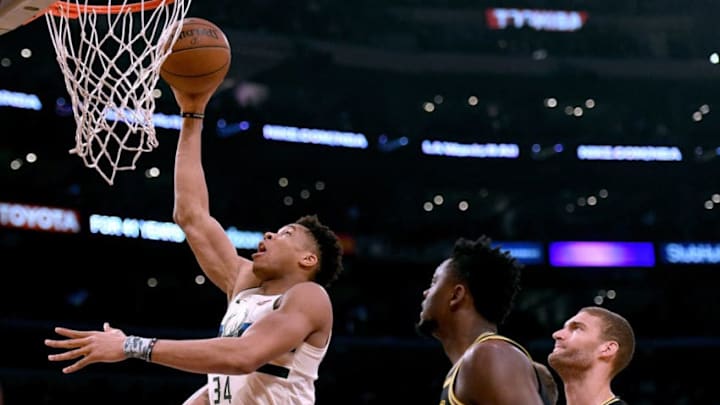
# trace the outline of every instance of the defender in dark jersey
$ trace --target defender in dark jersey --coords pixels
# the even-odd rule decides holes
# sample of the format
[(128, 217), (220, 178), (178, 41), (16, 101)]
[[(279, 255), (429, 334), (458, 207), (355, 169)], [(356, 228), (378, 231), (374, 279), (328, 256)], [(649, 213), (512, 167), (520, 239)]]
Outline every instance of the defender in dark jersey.
[(444, 383), (440, 401), (441, 405), (497, 404), (502, 405), (538, 405), (547, 404), (541, 394), (541, 385), (529, 354), (522, 346), (512, 340), (497, 334), (498, 329), (510, 311), (519, 287), (521, 265), (507, 253), (491, 247), (489, 238), (483, 237), (475, 240), (460, 238), (456, 243), (451, 257), (440, 264), (435, 271), (430, 287), (423, 292), (424, 298), (417, 328), (420, 333), (432, 336), (439, 340), (453, 365)]
[(583, 308), (565, 323), (563, 327), (552, 335), (555, 340), (555, 348), (548, 357), (548, 363), (559, 375), (564, 385), (564, 391), (567, 405), (628, 405), (612, 392), (611, 383), (617, 374), (628, 366), (634, 354), (635, 344), (634, 332), (629, 322), (618, 314), (601, 307), (592, 306)]

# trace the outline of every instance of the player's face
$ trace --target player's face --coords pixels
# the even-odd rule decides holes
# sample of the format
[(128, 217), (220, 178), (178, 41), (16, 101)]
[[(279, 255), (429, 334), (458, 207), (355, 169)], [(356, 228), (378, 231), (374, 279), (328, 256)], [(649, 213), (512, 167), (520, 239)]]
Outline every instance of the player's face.
[(599, 318), (582, 311), (577, 314), (564, 323), (563, 328), (555, 332), (552, 336), (555, 341), (555, 345), (553, 350), (548, 357), (549, 364), (556, 370), (571, 369), (580, 371), (588, 369), (593, 363), (595, 359), (599, 356), (603, 342), (600, 337), (602, 322)]
[(421, 311), (417, 329), (421, 333), (427, 335), (435, 335), (439, 324), (445, 312), (446, 306), (442, 303), (446, 303), (452, 288), (451, 283), (451, 270), (450, 265), (451, 261), (448, 259), (439, 265), (434, 272), (430, 285), (423, 293), (424, 299), (421, 304)]
[(301, 259), (308, 254), (315, 254), (314, 251), (315, 242), (307, 228), (298, 224), (289, 224), (281, 228), (276, 232), (266, 232), (263, 240), (259, 243), (257, 252), (252, 255), (255, 270), (258, 276), (262, 278), (270, 277), (284, 272), (299, 265)]

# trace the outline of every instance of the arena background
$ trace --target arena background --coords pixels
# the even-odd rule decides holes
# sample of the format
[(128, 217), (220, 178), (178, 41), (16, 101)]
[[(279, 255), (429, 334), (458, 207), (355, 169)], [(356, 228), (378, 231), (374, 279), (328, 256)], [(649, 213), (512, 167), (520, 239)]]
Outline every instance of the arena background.
[[(720, 405), (712, 369), (720, 360), (720, 306), (716, 295), (720, 256), (718, 127), (720, 31), (717, 26), (720, 5), (711, 1), (589, 1), (493, 2), (408, 0), (348, 2), (313, 0), (220, 1), (193, 2), (189, 15), (212, 20), (226, 31), (233, 50), (231, 72), (208, 107), (205, 125), (204, 158), (213, 214), (244, 242), (308, 213), (316, 213), (342, 235), (346, 250), (346, 272), (330, 291), (335, 310), (334, 339), (317, 383), (317, 404), (435, 404), (449, 363), (438, 343), (414, 334), (424, 287), (456, 238), (489, 235), (501, 245), (527, 257), (522, 293), (502, 332), (524, 344), (544, 364), (553, 344), (551, 334), (582, 306), (599, 304), (625, 315), (635, 327), (638, 343), (635, 360), (615, 381), (613, 389), (631, 404)], [(214, 337), (224, 309), (224, 295), (205, 281), (186, 243), (164, 240), (169, 234), (145, 232), (142, 223), (165, 224), (172, 222), (172, 168), (177, 130), (158, 128), (159, 148), (142, 156), (135, 171), (121, 172), (112, 187), (70, 153), (75, 129), (62, 76), (43, 19), (0, 36), (0, 224), (0, 322), (4, 349), (0, 355), (0, 378), (5, 404), (178, 404), (204, 382), (204, 377), (135, 362), (94, 366), (68, 377), (45, 359), (49, 351), (42, 343), (56, 325), (99, 329), (105, 320), (129, 333), (169, 338)], [(597, 265), (558, 263), (555, 254), (568, 241), (629, 242), (616, 262)], [(297, 133), (312, 129), (339, 144), (271, 140), (271, 128)], [(179, 113), (167, 88), (161, 81), (157, 112)], [(626, 160), (581, 160), (590, 151), (614, 151)], [(43, 108), (27, 109), (11, 96), (36, 96)], [(437, 150), (479, 152), (475, 157), (423, 153)], [(342, 146), (347, 139), (366, 139), (365, 148)], [(35, 223), (32, 216), (54, 215), (52, 225)], [(249, 254), (253, 248), (239, 244), (240, 253)], [(107, 230), (120, 221), (123, 232)]]

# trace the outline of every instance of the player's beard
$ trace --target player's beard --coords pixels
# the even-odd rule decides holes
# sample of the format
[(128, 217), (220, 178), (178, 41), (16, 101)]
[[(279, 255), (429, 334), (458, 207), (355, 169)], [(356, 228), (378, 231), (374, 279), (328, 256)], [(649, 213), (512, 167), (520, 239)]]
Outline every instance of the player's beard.
[(566, 349), (564, 352), (551, 352), (548, 356), (548, 364), (559, 373), (563, 374), (583, 372), (590, 369), (592, 366), (592, 359), (590, 353), (575, 349), (570, 350)]
[(438, 329), (438, 325), (437, 321), (430, 319), (420, 319), (417, 323), (415, 327), (416, 332), (421, 336), (430, 337), (434, 337), (434, 332)]

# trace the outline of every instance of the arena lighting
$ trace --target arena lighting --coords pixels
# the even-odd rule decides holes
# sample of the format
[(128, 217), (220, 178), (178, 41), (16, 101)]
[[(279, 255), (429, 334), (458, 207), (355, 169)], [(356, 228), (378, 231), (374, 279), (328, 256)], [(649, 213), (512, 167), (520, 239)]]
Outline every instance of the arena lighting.
[(519, 148), (517, 144), (494, 144), (496, 143), (480, 144), (475, 143), (469, 144), (432, 140), (423, 140), (421, 144), (423, 154), (430, 155), (437, 155), (459, 157), (488, 158), (504, 158), (515, 159), (519, 157)]
[(160, 128), (180, 130), (182, 123), (182, 119), (179, 115), (175, 114), (169, 115), (161, 113), (154, 113), (153, 116), (153, 122), (155, 126)]
[(695, 161), (702, 163), (706, 163), (714, 160), (720, 153), (720, 148), (715, 148), (705, 149), (701, 147), (697, 147), (694, 149)]
[[(178, 225), (172, 222), (167, 222), (129, 218), (124, 218), (117, 216), (109, 216), (94, 214), (89, 217), (89, 225), (90, 233), (95, 234), (128, 238), (180, 243), (185, 241), (185, 235)], [(237, 249), (256, 249), (259, 243), (263, 238), (263, 233), (256, 231), (247, 231), (239, 230), (233, 226), (225, 230), (234, 245)]]
[(521, 263), (528, 265), (544, 264), (544, 254), (543, 245), (538, 242), (529, 242), (515, 241), (511, 242), (501, 241), (491, 242), (492, 247), (496, 247), (503, 251), (507, 252)]
[(81, 229), (80, 224), (79, 215), (77, 211), (70, 209), (42, 206), (36, 206), (23, 204), (0, 202), (0, 226), (14, 228), (61, 233), (79, 233)]
[(599, 242), (591, 241), (562, 241), (560, 242), (550, 242), (549, 247), (549, 259), (551, 266), (558, 267), (653, 267), (655, 263), (654, 245), (650, 242)]
[[(181, 129), (182, 119), (179, 115), (168, 115), (161, 113), (155, 113), (153, 116), (153, 122), (155, 126), (160, 128), (180, 130)], [(143, 118), (138, 118), (134, 112), (128, 109), (124, 109), (121, 114), (115, 110), (108, 110), (105, 114), (106, 119), (112, 121), (120, 121), (130, 123), (143, 122)]]
[(539, 144), (533, 144), (531, 148), (532, 155), (533, 159), (540, 160), (544, 160), (561, 153), (564, 151), (564, 146), (559, 143), (555, 143), (557, 144), (543, 146)]
[(720, 264), (720, 243), (716, 242), (674, 242), (662, 244), (660, 253), (662, 261), (669, 264)]
[(409, 144), (409, 139), (404, 136), (398, 138), (392, 139), (388, 138), (387, 135), (380, 135), (378, 138), (378, 144), (377, 142), (378, 149), (384, 152), (391, 152), (401, 148)]
[(268, 140), (310, 144), (319, 144), (331, 146), (366, 149), (368, 145), (367, 137), (361, 133), (342, 132), (340, 131), (293, 127), (288, 126), (270, 125), (267, 124), (262, 127), (263, 137)]
[(530, 9), (496, 8), (488, 8), (486, 11), (486, 23), (489, 29), (498, 30), (505, 29), (509, 27), (520, 29), (527, 26), (539, 31), (559, 31), (572, 32), (581, 29), (584, 25), (588, 18), (588, 13), (583, 11), (544, 10)]
[(42, 109), (42, 104), (38, 96), (33, 94), (28, 94), (6, 90), (0, 90), (0, 106), (5, 106), (38, 111)]
[(223, 138), (230, 137), (244, 131), (247, 131), (250, 127), (250, 123), (247, 121), (241, 121), (237, 123), (230, 123), (223, 119), (219, 119), (216, 125), (216, 132), (219, 137)]
[(577, 157), (581, 160), (602, 160), (625, 161), (682, 161), (682, 153), (678, 147), (672, 146), (635, 146), (619, 145), (615, 146), (609, 145), (579, 145), (577, 149)]

